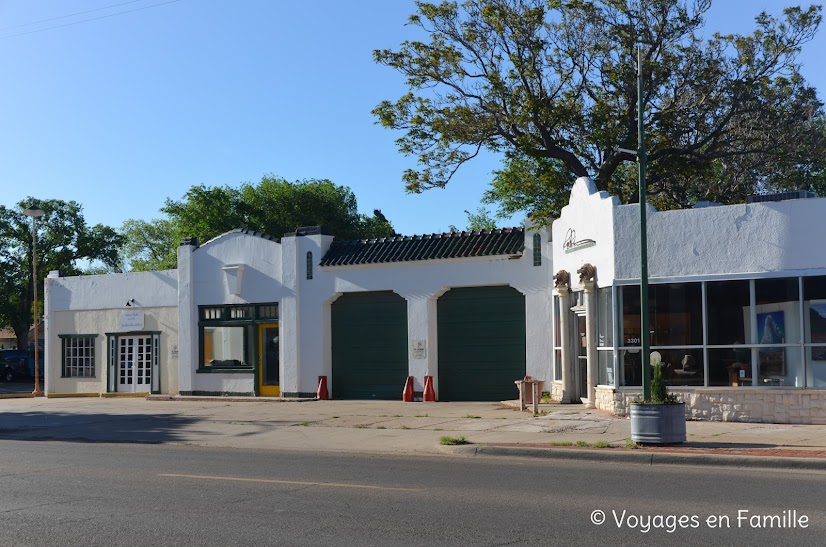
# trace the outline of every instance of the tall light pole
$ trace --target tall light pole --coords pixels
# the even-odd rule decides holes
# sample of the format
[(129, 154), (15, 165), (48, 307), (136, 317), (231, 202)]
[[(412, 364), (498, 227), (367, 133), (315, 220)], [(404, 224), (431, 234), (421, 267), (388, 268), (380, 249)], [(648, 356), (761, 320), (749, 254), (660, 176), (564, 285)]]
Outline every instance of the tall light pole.
[(32, 240), (33, 244), (32, 251), (32, 259), (34, 294), (34, 379), (34, 389), (32, 393), (36, 397), (44, 395), (40, 388), (39, 361), (39, 342), (38, 319), (39, 314), (38, 297), (37, 262), (37, 254), (36, 250), (37, 234), (36, 228), (37, 218), (44, 216), (44, 211), (34, 204), (23, 211), (26, 215), (32, 218)]
[(640, 310), (641, 332), (640, 336), (641, 350), (642, 397), (644, 401), (650, 400), (651, 395), (649, 362), (650, 358), (649, 309), (648, 304), (648, 272), (646, 203), (647, 199), (646, 176), (646, 170), (647, 154), (644, 139), (644, 113), (642, 63), (642, 46), (638, 45), (637, 87), (638, 103), (637, 107), (638, 125), (638, 150), (616, 148), (619, 151), (637, 155), (639, 179), (640, 252)]
[(644, 138), (644, 114), (642, 60), (642, 48), (641, 44), (638, 48), (638, 72), (637, 77), (638, 111), (638, 150), (637, 157), (639, 165), (640, 240), (641, 244), (640, 296), (641, 315), (642, 389), (643, 400), (648, 401), (651, 397), (650, 374), (649, 364), (650, 358), (649, 316), (648, 297), (648, 274), (646, 205), (647, 197), (646, 172), (647, 155)]

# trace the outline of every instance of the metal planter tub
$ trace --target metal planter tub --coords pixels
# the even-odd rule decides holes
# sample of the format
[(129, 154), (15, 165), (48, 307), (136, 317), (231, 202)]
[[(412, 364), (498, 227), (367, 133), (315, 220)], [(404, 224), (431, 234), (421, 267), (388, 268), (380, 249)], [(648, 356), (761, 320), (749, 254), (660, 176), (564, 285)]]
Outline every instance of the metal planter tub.
[(630, 409), (632, 442), (646, 444), (674, 444), (686, 442), (685, 403), (671, 404), (650, 404), (630, 403)]

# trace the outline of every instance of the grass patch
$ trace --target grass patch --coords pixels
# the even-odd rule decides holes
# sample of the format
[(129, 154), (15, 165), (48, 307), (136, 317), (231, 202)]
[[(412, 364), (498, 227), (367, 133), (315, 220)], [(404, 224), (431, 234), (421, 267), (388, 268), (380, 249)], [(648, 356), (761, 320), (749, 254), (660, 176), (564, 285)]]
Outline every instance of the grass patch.
[(463, 418), (472, 419), (479, 419), (482, 417), (478, 415), (467, 414), (463, 416)]
[(428, 417), (428, 414), (426, 413), (422, 414), (419, 414), (414, 417), (420, 418), (424, 418)]
[(458, 437), (442, 436), (440, 439), (440, 444), (445, 445), (462, 445), (469, 444), (469, 441), (463, 436)]
[(575, 446), (580, 447), (588, 447), (589, 445), (590, 444), (584, 441), (576, 441), (575, 444)]
[(444, 431), (444, 429), (442, 428), (435, 428), (434, 431)]
[(611, 448), (611, 446), (608, 442), (604, 441), (600, 441), (593, 443), (591, 446), (595, 448)]
[(635, 449), (639, 448), (637, 444), (632, 440), (632, 439), (628, 438), (625, 441), (625, 448), (628, 449)]
[(573, 442), (567, 441), (553, 441), (548, 444), (551, 446), (573, 446)]
[(309, 422), (307, 421), (305, 421), (298, 424), (296, 425), (305, 427), (309, 426)]
[(377, 427), (375, 428), (377, 429), (388, 429), (384, 426), (379, 426)]
[(368, 427), (368, 425), (364, 424), (355, 424), (357, 425), (352, 426), (357, 429), (364, 429)]

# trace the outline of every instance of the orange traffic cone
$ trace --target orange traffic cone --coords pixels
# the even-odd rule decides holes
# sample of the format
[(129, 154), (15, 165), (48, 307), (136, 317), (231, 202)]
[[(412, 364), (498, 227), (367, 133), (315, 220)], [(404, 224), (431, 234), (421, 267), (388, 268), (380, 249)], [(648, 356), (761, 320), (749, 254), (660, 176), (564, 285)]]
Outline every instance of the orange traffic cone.
[(329, 400), (329, 395), (327, 385), (327, 376), (319, 376), (318, 379), (317, 400)]
[(404, 387), (403, 394), (403, 402), (414, 402), (413, 376), (408, 376)]
[(433, 376), (425, 376), (425, 381), (423, 395), (423, 402), (435, 402), (436, 398), (435, 391), (433, 385)]

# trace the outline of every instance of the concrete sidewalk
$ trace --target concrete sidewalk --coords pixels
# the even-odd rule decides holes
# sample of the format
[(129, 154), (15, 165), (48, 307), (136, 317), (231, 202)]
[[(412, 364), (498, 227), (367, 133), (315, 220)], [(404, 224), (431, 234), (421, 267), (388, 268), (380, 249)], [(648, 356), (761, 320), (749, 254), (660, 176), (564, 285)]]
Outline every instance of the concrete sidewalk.
[[(412, 454), (508, 455), (631, 461), (650, 464), (671, 463), (826, 469), (826, 426), (700, 422), (687, 422), (688, 443), (679, 446), (630, 448), (630, 420), (573, 405), (540, 404), (540, 417), (495, 403), (407, 403), (392, 401), (338, 401), (199, 398), (195, 397), (131, 398), (94, 398), (40, 398), (0, 399), (0, 439), (93, 442), (179, 443), (206, 446), (288, 450)], [(463, 437), (472, 444), (447, 448), (439, 444), (441, 436)]]

